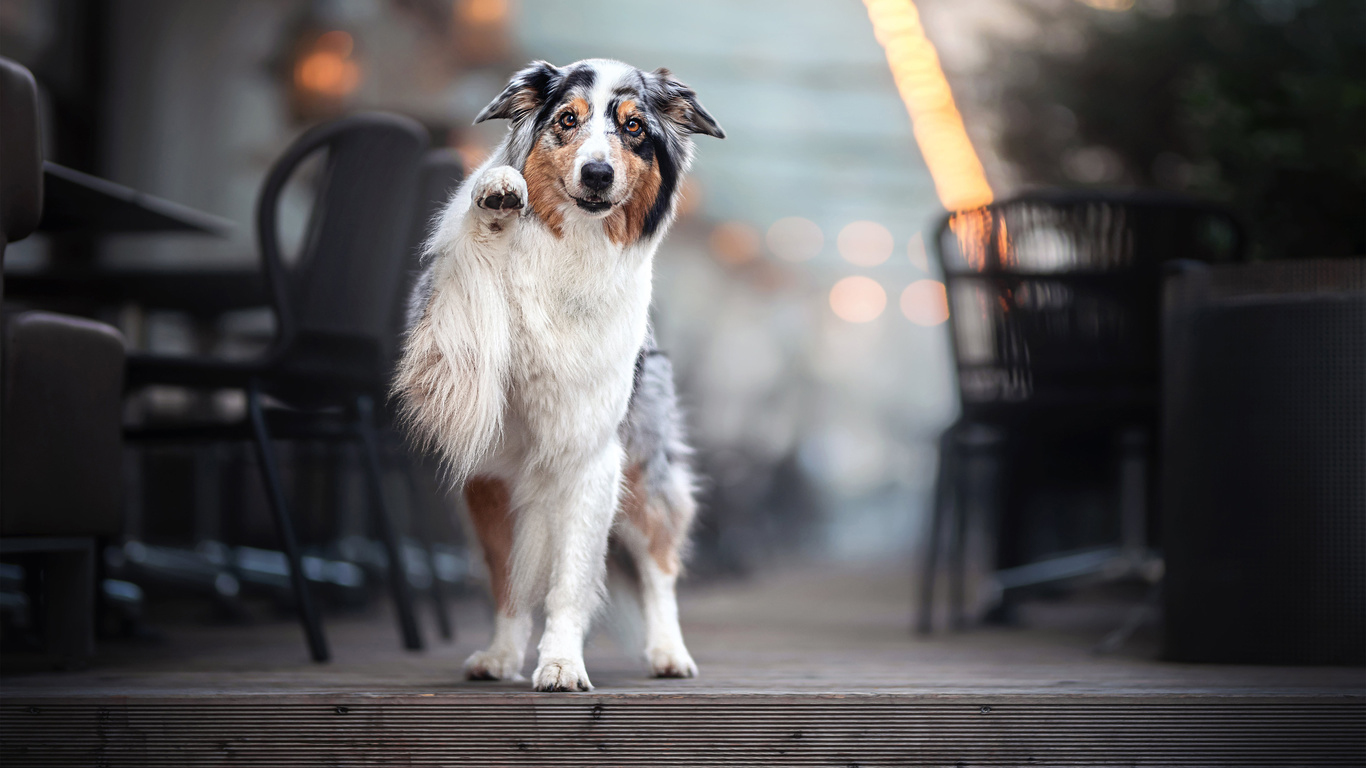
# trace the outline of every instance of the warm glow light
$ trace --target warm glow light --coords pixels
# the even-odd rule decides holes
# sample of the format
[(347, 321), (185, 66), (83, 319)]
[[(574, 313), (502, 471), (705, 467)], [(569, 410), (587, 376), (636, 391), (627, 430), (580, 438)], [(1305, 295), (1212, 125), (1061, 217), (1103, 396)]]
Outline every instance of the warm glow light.
[(985, 268), (993, 218), (989, 210), (982, 209), (958, 212), (949, 219), (949, 226), (956, 238), (961, 253), (968, 266), (977, 271)]
[(894, 243), (891, 233), (880, 224), (870, 221), (855, 221), (845, 226), (840, 232), (837, 238), (837, 247), (842, 257), (851, 263), (862, 266), (874, 266), (887, 260), (893, 251)]
[(694, 176), (689, 176), (684, 181), (682, 187), (677, 194), (676, 213), (680, 219), (690, 216), (698, 210), (704, 197), (703, 189)]
[(971, 143), (941, 67), (935, 47), (926, 36), (915, 4), (909, 0), (864, 0), (877, 40), (884, 48), (895, 83), (911, 117), (915, 138), (931, 174), (941, 203), (950, 211), (984, 206), (994, 199), (980, 161)]
[(493, 24), (501, 21), (507, 16), (508, 8), (508, 0), (459, 0), (459, 11), (461, 19), (468, 24), (477, 25), (484, 25)]
[(908, 246), (908, 256), (910, 263), (923, 271), (928, 272), (930, 269), (929, 261), (922, 233), (918, 232), (910, 239)]
[(726, 264), (737, 265), (750, 261), (758, 256), (760, 249), (760, 238), (756, 229), (745, 222), (726, 222), (714, 228), (709, 238), (709, 245), (718, 260)]
[(355, 45), (351, 35), (342, 31), (331, 31), (320, 36), (312, 45), (312, 50), (299, 61), (295, 68), (294, 77), (297, 88), (329, 97), (338, 98), (351, 94), (359, 84), (360, 72), (358, 64), (349, 58)]
[(787, 217), (774, 222), (767, 231), (765, 239), (769, 250), (779, 257), (789, 261), (799, 262), (808, 260), (818, 255), (823, 246), (823, 234), (819, 226), (810, 220), (798, 217)]
[(831, 290), (829, 299), (831, 308), (838, 317), (849, 322), (860, 323), (872, 321), (881, 315), (886, 306), (887, 300), (885, 291), (875, 280), (862, 276), (851, 276), (843, 279), (836, 283)]
[(913, 323), (923, 326), (936, 326), (948, 320), (949, 310), (945, 285), (939, 281), (928, 279), (923, 279), (911, 283), (903, 292), (900, 299), (900, 307), (903, 314)]
[(1134, 5), (1134, 0), (1077, 0), (1082, 3), (1093, 8), (1108, 11), (1126, 11), (1131, 9)]

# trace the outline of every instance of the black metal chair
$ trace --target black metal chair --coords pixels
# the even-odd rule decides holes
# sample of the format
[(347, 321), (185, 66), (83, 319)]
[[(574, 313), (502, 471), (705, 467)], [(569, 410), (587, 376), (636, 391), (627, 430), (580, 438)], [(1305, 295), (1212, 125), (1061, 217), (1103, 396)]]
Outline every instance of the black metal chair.
[[(277, 321), (276, 337), (270, 351), (260, 359), (244, 361), (135, 354), (129, 357), (128, 388), (162, 384), (204, 389), (238, 388), (246, 391), (247, 415), (241, 422), (130, 427), (128, 439), (143, 441), (253, 440), (278, 534), (289, 563), (291, 585), (314, 661), (324, 661), (330, 656), (316, 607), (311, 599), (273, 445), (273, 439), (344, 440), (361, 445), (372, 513), (387, 554), (389, 578), (405, 648), (422, 648), (400, 545), (384, 500), (375, 410), (387, 389), (393, 345), (393, 318), (407, 261), (405, 254), (421, 159), (429, 143), (425, 130), (413, 120), (389, 114), (362, 114), (336, 120), (307, 131), (279, 159), (266, 178), (257, 206), (257, 236), (268, 293)], [(277, 211), (283, 187), (304, 160), (318, 153), (325, 153), (312, 214), (299, 256), (292, 265), (285, 263), (279, 244)]]
[[(1164, 264), (1171, 261), (1226, 262), (1242, 259), (1243, 235), (1238, 223), (1222, 209), (1183, 198), (1147, 193), (1108, 194), (1080, 191), (1041, 191), (944, 217), (935, 244), (950, 302), (950, 329), (962, 410), (960, 418), (943, 433), (917, 624), (921, 632), (931, 631), (935, 579), (947, 537), (951, 624), (963, 626), (965, 544), (970, 506), (987, 506), (996, 530), (994, 580), (1004, 606), (1015, 590), (1101, 572), (1134, 571), (1147, 556), (1151, 473), (1158, 406), (1159, 296)], [(1102, 524), (1090, 519), (1089, 541), (1052, 551), (1042, 558), (1019, 545), (1030, 523), (1022, 513), (1039, 487), (1052, 484), (1054, 496), (1042, 506), (1058, 506), (1081, 476), (1118, 478), (1092, 494), (1111, 499), (1091, 502), (1119, 510)], [(1072, 465), (1048, 458), (1070, 453)]]

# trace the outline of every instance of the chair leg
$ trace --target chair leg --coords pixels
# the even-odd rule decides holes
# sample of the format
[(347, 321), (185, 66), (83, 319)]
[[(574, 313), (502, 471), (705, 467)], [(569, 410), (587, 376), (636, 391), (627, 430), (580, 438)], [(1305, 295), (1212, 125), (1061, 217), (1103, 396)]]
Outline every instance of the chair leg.
[(967, 551), (967, 528), (971, 523), (974, 505), (982, 503), (981, 481), (973, 474), (981, 472), (982, 447), (973, 439), (966, 444), (956, 435), (953, 440), (951, 475), (953, 503), (949, 504), (948, 525), (948, 592), (949, 626), (956, 630), (967, 629), (966, 609)]
[(97, 557), (94, 540), (81, 540), (80, 545), (54, 551), (45, 555), (43, 589), (46, 604), (45, 637), (49, 652), (56, 658), (58, 665), (65, 669), (79, 669), (88, 664), (94, 652), (96, 595), (95, 564)]
[(288, 560), (291, 583), (312, 658), (316, 662), (327, 662), (330, 655), (317, 609), (312, 600), (303, 569), (297, 540), (284, 496), (273, 445), (266, 424), (260, 398), (259, 385), (254, 382), (248, 387), (248, 408), (259, 462), (278, 536), (282, 543)]
[(966, 628), (965, 607), (966, 549), (967, 530), (972, 507), (970, 503), (972, 486), (971, 472), (976, 468), (976, 457), (959, 455), (959, 447), (955, 444), (952, 482), (954, 487), (952, 494), (954, 499), (948, 519), (950, 538), (948, 558), (949, 582), (949, 603), (950, 625), (954, 631)]
[(359, 396), (356, 401), (364, 462), (370, 490), (371, 506), (389, 561), (389, 578), (405, 648), (411, 650), (421, 650), (423, 646), (415, 615), (411, 591), (399, 542), (383, 496), (382, 476), (373, 411), (373, 400), (368, 396)]
[(425, 545), (425, 551), (432, 576), (431, 597), (440, 635), (442, 639), (448, 642), (453, 641), (455, 632), (448, 610), (444, 587), (438, 576), (430, 505), (421, 502), (422, 497), (413, 460), (409, 459), (404, 465), (405, 473), (408, 479), (412, 513), (420, 535)]
[(916, 627), (921, 634), (930, 634), (933, 629), (933, 604), (942, 534), (946, 517), (952, 514), (949, 505), (953, 504), (954, 462), (955, 443), (953, 437), (954, 431), (951, 426), (940, 437), (938, 467), (931, 513), (931, 525), (925, 552), (925, 559), (920, 586), (921, 590)]

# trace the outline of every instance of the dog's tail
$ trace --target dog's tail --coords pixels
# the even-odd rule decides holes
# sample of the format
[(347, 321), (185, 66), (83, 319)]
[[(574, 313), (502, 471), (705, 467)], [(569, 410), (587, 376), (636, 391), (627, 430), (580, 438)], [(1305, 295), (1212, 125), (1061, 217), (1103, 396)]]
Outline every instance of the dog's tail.
[(418, 446), (427, 450), (435, 449), (443, 462), (452, 486), (462, 482), (500, 438), (511, 349), (508, 307), (498, 270), (477, 246), (439, 245), (442, 235), (438, 232), (432, 249), (438, 255), (419, 282), (418, 290), (426, 292), (425, 300), (415, 296), (411, 322), (395, 378), (394, 393), (400, 402), (400, 415)]

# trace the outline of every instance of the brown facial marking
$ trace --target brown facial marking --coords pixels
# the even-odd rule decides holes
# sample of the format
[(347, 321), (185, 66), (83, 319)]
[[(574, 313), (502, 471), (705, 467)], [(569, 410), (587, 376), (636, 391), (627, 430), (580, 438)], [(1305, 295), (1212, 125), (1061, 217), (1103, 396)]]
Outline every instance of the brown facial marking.
[(549, 227), (556, 237), (562, 237), (563, 215), (560, 208), (568, 199), (563, 189), (562, 181), (568, 168), (572, 168), (575, 149), (571, 147), (554, 147), (544, 138), (532, 148), (523, 171), (523, 175), (527, 185), (528, 201), (535, 214)]
[(645, 485), (642, 465), (633, 465), (624, 472), (625, 492), (622, 499), (622, 510), (630, 524), (642, 533), (647, 540), (650, 557), (665, 574), (677, 574), (681, 565), (675, 533), (660, 508), (648, 503), (648, 492)]
[(654, 205), (662, 180), (657, 164), (645, 161), (636, 154), (616, 144), (613, 151), (613, 160), (617, 168), (624, 170), (628, 180), (629, 197), (626, 202), (616, 207), (605, 220), (604, 225), (609, 238), (617, 245), (624, 246), (637, 240), (640, 236), (649, 212)]
[(492, 591), (498, 611), (505, 615), (510, 602), (509, 583), (509, 563), (513, 545), (513, 518), (510, 511), (510, 491), (503, 481), (483, 476), (472, 478), (465, 483), (464, 494), (472, 525), (479, 540), (488, 571)]
[(632, 118), (643, 120), (635, 100), (623, 100), (617, 108), (618, 141), (613, 143), (613, 166), (625, 174), (627, 181), (627, 200), (612, 211), (604, 223), (608, 236), (615, 244), (623, 246), (633, 242), (640, 237), (646, 219), (657, 198), (661, 182), (660, 172), (656, 163), (646, 161), (630, 149), (641, 140), (631, 136), (625, 129), (626, 122)]
[(576, 152), (581, 141), (578, 129), (566, 129), (560, 124), (561, 116), (567, 111), (573, 111), (581, 126), (589, 111), (589, 105), (581, 96), (568, 101), (565, 109), (559, 111), (549, 127), (532, 148), (523, 171), (528, 189), (529, 204), (535, 213), (551, 230), (557, 238), (562, 236), (563, 215), (561, 207), (572, 202), (564, 190), (564, 181), (572, 172)]

